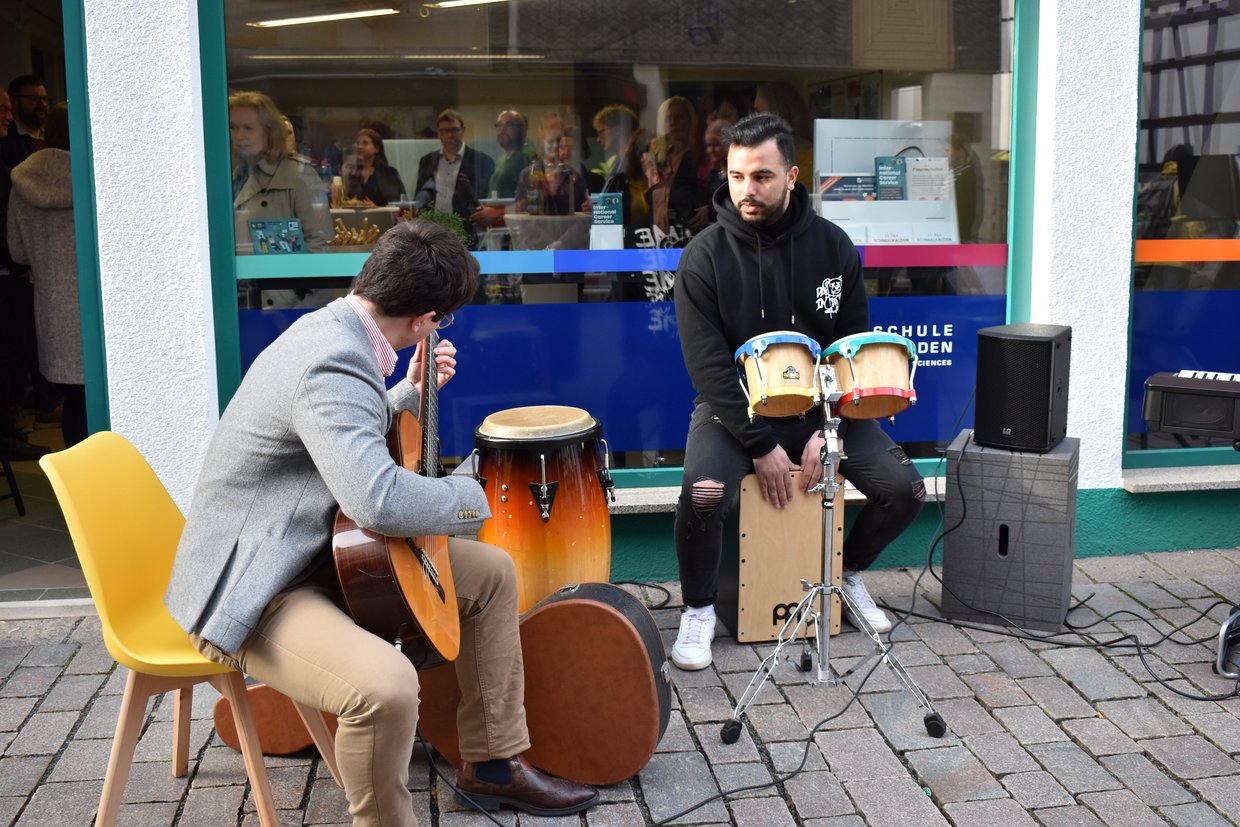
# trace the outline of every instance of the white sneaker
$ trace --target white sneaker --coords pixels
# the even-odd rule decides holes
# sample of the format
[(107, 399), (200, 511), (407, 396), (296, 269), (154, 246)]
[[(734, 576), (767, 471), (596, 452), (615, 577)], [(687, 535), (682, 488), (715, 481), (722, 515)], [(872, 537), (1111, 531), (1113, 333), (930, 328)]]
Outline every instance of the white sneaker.
[[(878, 608), (866, 588), (859, 573), (846, 570), (842, 572), (841, 588), (876, 633), (885, 633), (891, 630), (892, 624), (885, 612)], [(849, 602), (844, 602), (844, 615), (850, 624), (859, 629), (864, 628), (855, 617)]]
[(688, 608), (682, 615), (678, 636), (671, 652), (672, 663), (683, 670), (692, 671), (704, 669), (712, 663), (711, 644), (714, 638), (716, 617), (713, 605), (699, 608)]

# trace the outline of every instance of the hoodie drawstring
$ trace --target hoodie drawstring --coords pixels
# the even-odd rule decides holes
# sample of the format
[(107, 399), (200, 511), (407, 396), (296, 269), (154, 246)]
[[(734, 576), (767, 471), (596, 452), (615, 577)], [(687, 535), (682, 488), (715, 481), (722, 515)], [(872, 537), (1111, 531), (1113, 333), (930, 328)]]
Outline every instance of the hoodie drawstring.
[(796, 243), (791, 243), (790, 248), (789, 294), (790, 306), (790, 328), (795, 329), (795, 255)]
[[(795, 254), (796, 244), (790, 244), (789, 296), (790, 304), (790, 329), (795, 329)], [(760, 318), (765, 319), (765, 307), (762, 248), (760, 232), (755, 231), (755, 238), (757, 250), (759, 277), (760, 305)]]
[(760, 303), (760, 318), (765, 319), (764, 283), (762, 253), (761, 236), (759, 232), (755, 231), (755, 238), (757, 246), (759, 277)]

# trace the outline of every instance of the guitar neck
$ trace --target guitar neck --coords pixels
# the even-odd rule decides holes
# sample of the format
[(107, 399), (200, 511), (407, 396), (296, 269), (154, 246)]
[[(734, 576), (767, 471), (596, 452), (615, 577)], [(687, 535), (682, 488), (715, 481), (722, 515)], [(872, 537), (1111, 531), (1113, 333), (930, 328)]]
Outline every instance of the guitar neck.
[(438, 384), (437, 371), (434, 358), (434, 349), (438, 343), (440, 337), (433, 331), (423, 343), (424, 363), (422, 377), (422, 397), (420, 402), (421, 414), (419, 418), (423, 428), (422, 439), (422, 474), (427, 477), (440, 477), (441, 467), (440, 445), (438, 437)]

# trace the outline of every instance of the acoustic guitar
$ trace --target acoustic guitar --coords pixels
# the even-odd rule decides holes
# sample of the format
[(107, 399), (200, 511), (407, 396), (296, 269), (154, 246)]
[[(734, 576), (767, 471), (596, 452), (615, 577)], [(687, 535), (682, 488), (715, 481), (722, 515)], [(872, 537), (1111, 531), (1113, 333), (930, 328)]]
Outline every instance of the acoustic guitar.
[[(339, 510), (334, 523), (332, 550), (346, 609), (359, 626), (390, 642), (405, 653), (417, 667), (456, 659), (460, 646), (460, 625), (446, 536), (387, 537), (361, 527)], [(417, 416), (408, 411), (397, 411), (388, 435), (389, 449), (397, 465), (428, 477), (440, 476), (440, 458), (437, 431), (437, 403), (438, 383), (433, 351), (439, 339), (433, 332), (423, 344), (422, 392)]]

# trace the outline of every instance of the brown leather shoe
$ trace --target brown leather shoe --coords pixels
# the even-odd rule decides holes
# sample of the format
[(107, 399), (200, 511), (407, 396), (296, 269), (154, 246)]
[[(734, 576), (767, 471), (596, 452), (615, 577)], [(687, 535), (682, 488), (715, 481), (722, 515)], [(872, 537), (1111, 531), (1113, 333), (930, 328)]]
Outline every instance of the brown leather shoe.
[[(599, 799), (598, 791), (588, 785), (547, 775), (531, 766), (522, 754), (508, 759), (511, 783), (501, 785), (479, 780), (476, 775), (477, 763), (465, 762), (458, 773), (457, 782), (458, 788), (484, 810), (493, 811), (506, 804), (516, 809), (538, 816), (556, 816), (577, 813), (594, 805)], [(458, 796), (458, 801), (467, 806), (471, 803)]]

